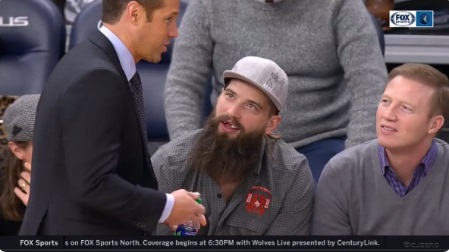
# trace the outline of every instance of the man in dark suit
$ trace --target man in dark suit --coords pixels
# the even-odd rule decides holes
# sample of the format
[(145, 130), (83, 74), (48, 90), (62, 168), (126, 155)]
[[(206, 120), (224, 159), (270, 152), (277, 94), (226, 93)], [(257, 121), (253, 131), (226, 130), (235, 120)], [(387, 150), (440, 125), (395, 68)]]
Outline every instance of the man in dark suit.
[(146, 131), (144, 126), (142, 88), (135, 64), (142, 59), (155, 63), (159, 62), (171, 39), (177, 37), (176, 19), (179, 9), (179, 0), (103, 0), (103, 27), (91, 36), (89, 40), (72, 49), (58, 64), (51, 75), (41, 97), (38, 107), (35, 125), (32, 179), (30, 199), (20, 233), (24, 235), (120, 235), (151, 234), (159, 222), (172, 226), (184, 223), (189, 220), (204, 221), (204, 207), (194, 201), (199, 194), (180, 190), (167, 194), (157, 191), (157, 184), (146, 147)]

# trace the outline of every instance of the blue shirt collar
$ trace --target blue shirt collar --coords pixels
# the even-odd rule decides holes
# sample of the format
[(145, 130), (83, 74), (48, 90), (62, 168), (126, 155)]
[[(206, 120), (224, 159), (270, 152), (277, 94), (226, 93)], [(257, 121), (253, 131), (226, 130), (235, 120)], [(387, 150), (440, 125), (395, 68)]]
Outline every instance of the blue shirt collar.
[[(432, 166), (436, 159), (437, 150), (437, 146), (435, 142), (435, 140), (434, 139), (428, 151), (420, 163), (424, 166), (424, 170), (425, 174), (427, 174)], [(382, 174), (385, 175), (385, 169), (390, 167), (390, 165), (387, 158), (386, 152), (384, 147), (379, 144), (378, 148), (378, 152), (381, 170), (382, 170)]]
[(133, 77), (136, 72), (136, 67), (132, 54), (119, 38), (111, 31), (106, 27), (105, 26), (101, 26), (100, 31), (101, 32), (109, 39), (116, 51), (122, 68), (129, 82), (132, 77)]

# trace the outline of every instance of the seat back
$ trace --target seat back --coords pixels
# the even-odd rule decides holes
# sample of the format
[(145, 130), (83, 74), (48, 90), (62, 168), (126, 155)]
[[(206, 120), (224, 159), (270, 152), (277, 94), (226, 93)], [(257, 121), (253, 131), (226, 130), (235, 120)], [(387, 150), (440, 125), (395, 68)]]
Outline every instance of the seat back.
[(83, 8), (76, 18), (72, 26), (70, 34), (69, 43), (69, 50), (79, 43), (83, 41), (87, 40), (91, 33), (97, 30), (101, 23), (100, 23), (102, 12), (102, 0), (94, 0)]
[(139, 72), (143, 86), (144, 103), (148, 141), (165, 142), (169, 140), (164, 108), (164, 91), (166, 75), (170, 64), (164, 63), (155, 64), (144, 61), (137, 64), (137, 71)]
[(17, 95), (41, 93), (46, 80), (56, 64), (63, 55), (65, 47), (65, 22), (61, 13), (51, 0), (0, 0), (0, 94), (5, 95)]
[[(137, 64), (137, 69), (141, 78), (143, 87), (144, 103), (146, 115), (147, 135), (149, 141), (161, 142), (165, 142), (169, 140), (168, 132), (165, 118), (164, 105), (164, 91), (165, 81), (171, 60), (171, 56), (173, 45), (173, 41), (168, 48), (166, 53), (162, 54), (162, 58), (160, 62), (156, 64), (143, 61)], [(102, 0), (95, 0), (83, 8), (78, 15), (73, 25), (71, 32), (69, 48), (71, 48), (77, 44), (87, 39), (90, 33), (94, 32), (99, 27), (101, 18), (102, 8)], [(187, 6), (187, 0), (180, 1), (180, 13), (178, 19), (178, 27), (181, 21), (182, 16)]]

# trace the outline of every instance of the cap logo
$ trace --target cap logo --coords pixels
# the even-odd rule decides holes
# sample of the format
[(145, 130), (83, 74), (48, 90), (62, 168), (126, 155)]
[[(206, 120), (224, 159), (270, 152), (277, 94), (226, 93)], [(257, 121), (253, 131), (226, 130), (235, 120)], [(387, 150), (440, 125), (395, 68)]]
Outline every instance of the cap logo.
[(285, 81), (284, 79), (280, 80), (279, 75), (278, 73), (273, 72), (271, 75), (270, 79), (267, 80), (263, 85), (264, 88), (271, 92), (279, 87), (279, 88), (281, 91), (285, 83)]
[(18, 135), (23, 129), (23, 128), (18, 126), (18, 125), (15, 124), (13, 127), (12, 134), (14, 137)]

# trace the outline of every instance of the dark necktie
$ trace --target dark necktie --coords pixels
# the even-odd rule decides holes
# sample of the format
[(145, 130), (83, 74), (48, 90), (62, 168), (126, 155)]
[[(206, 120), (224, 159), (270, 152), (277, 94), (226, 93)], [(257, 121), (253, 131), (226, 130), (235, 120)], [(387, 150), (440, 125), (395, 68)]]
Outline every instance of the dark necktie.
[(145, 144), (147, 141), (147, 136), (146, 125), (145, 114), (143, 96), (142, 85), (140, 77), (137, 71), (134, 76), (131, 78), (130, 83), (132, 93), (136, 107), (138, 116), (138, 118), (141, 129), (144, 142)]
[(143, 169), (147, 172), (150, 172), (151, 181), (146, 181), (142, 182), (143, 184), (153, 188), (157, 189), (157, 182), (154, 174), (152, 169), (151, 162), (147, 147), (147, 135), (145, 115), (144, 104), (143, 98), (142, 83), (137, 71), (134, 76), (131, 78), (130, 83), (131, 90), (136, 108), (137, 109), (138, 119), (140, 126), (142, 134), (142, 139), (144, 147), (143, 149), (144, 153), (144, 158), (146, 163), (146, 167), (150, 169)]

